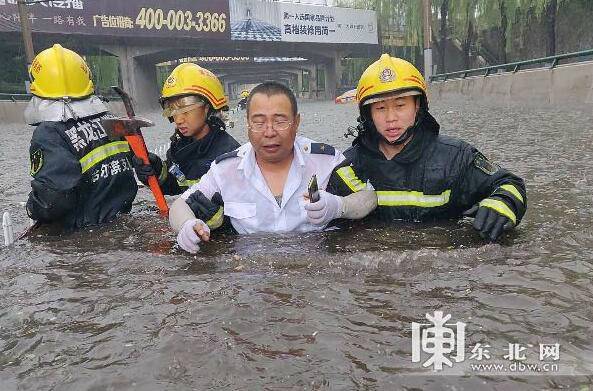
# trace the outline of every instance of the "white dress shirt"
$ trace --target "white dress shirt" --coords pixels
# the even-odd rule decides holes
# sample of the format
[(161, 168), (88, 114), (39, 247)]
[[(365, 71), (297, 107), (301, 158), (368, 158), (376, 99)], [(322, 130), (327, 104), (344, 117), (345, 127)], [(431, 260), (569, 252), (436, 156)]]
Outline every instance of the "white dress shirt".
[(308, 184), (313, 174), (317, 176), (319, 189), (325, 189), (334, 167), (344, 160), (343, 154), (329, 145), (315, 142), (305, 137), (297, 136), (294, 145), (294, 156), (282, 194), (282, 204), (278, 204), (267, 184), (257, 163), (252, 145), (247, 143), (238, 148), (235, 156), (219, 159), (212, 164), (209, 170), (200, 180), (180, 196), (186, 201), (198, 189), (210, 200), (216, 192), (220, 193), (224, 202), (224, 214), (230, 217), (230, 221), (237, 232), (241, 234), (260, 232), (303, 232), (319, 230), (323, 228), (309, 224), (304, 206), (305, 201), (303, 194), (307, 192)]

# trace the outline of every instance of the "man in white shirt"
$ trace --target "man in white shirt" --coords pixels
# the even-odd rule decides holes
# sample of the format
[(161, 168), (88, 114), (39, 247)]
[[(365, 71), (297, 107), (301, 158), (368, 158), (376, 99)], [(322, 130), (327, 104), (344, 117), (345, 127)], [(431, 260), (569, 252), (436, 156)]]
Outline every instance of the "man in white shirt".
[(353, 218), (347, 212), (343, 198), (321, 191), (321, 199), (315, 203), (310, 203), (304, 198), (312, 175), (316, 175), (320, 190), (325, 188), (334, 167), (344, 160), (344, 156), (330, 145), (319, 143), (297, 135), (300, 119), (295, 96), (289, 88), (277, 82), (265, 82), (254, 88), (249, 96), (247, 104), (248, 134), (250, 142), (233, 151), (218, 157), (198, 183), (189, 188), (172, 206), (170, 217), (171, 226), (178, 232), (178, 244), (186, 251), (194, 253), (199, 250), (198, 242), (209, 240), (210, 229), (217, 229), (223, 222), (223, 214), (229, 217), (232, 225), (239, 234), (262, 232), (305, 232), (323, 229), (332, 219), (343, 217)]

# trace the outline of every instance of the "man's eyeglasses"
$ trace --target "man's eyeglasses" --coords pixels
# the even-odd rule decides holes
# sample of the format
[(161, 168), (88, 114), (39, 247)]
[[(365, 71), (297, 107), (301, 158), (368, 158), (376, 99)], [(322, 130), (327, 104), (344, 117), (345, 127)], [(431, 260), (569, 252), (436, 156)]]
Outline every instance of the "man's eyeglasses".
[[(285, 131), (289, 129), (293, 123), (292, 121), (278, 119), (271, 122), (271, 126), (273, 130), (278, 132)], [(256, 133), (260, 133), (265, 131), (268, 127), (268, 122), (264, 121), (250, 121), (249, 126), (249, 130)]]

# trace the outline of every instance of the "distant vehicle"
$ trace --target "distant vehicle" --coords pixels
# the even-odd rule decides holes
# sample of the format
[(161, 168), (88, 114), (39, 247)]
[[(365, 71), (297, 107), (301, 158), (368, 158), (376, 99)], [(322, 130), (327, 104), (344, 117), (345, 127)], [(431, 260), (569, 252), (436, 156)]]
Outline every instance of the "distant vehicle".
[(335, 103), (337, 104), (341, 104), (353, 102), (355, 101), (356, 93), (356, 89), (352, 89), (345, 92), (341, 95), (335, 98)]

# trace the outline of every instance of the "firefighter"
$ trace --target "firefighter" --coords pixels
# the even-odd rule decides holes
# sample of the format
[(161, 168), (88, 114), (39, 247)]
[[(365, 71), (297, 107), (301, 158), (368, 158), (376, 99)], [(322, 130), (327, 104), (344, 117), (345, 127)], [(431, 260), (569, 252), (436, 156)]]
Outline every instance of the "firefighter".
[(402, 221), (426, 221), (459, 218), (465, 215), (474, 217), (473, 226), (483, 238), (492, 241), (497, 240), (503, 231), (519, 224), (526, 210), (527, 197), (524, 183), (522, 179), (489, 160), (473, 146), (461, 140), (439, 134), (439, 125), (428, 109), (427, 91), (425, 81), (417, 69), (407, 61), (384, 54), (380, 59), (369, 66), (361, 76), (357, 89), (357, 98), (360, 116), (358, 120), (359, 133), (351, 148), (345, 152), (346, 160), (337, 167), (332, 174), (327, 189), (329, 193), (342, 196), (364, 190), (369, 184), (376, 190), (378, 206), (370, 215), (386, 222)]
[(134, 166), (139, 180), (146, 184), (150, 175), (157, 175), (164, 194), (174, 195), (182, 193), (198, 181), (208, 170), (212, 162), (218, 156), (238, 148), (240, 144), (226, 131), (226, 126), (221, 117), (221, 110), (228, 110), (227, 100), (221, 83), (213, 73), (193, 63), (185, 63), (176, 67), (165, 81), (160, 102), (163, 109), (163, 115), (176, 126), (164, 163), (156, 154), (149, 153), (150, 165), (144, 165), (140, 159), (134, 159)]
[(249, 91), (247, 90), (243, 90), (240, 94), (240, 99), (237, 104), (237, 109), (243, 110), (246, 108), (247, 100), (249, 96)]
[(124, 141), (110, 141), (102, 126), (101, 119), (112, 117), (104, 103), (95, 95), (90, 69), (80, 55), (57, 44), (37, 55), (29, 68), (32, 98), (24, 112), (27, 123), (36, 126), (30, 145), (30, 173), (33, 178), (26, 207), (29, 217), (41, 223), (54, 223), (67, 231), (111, 221), (120, 213), (129, 213), (138, 188), (134, 178), (129, 145)]

